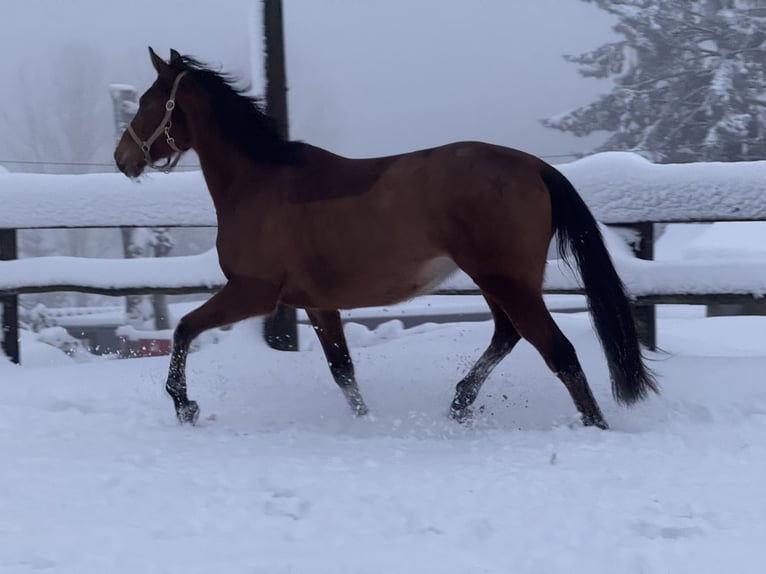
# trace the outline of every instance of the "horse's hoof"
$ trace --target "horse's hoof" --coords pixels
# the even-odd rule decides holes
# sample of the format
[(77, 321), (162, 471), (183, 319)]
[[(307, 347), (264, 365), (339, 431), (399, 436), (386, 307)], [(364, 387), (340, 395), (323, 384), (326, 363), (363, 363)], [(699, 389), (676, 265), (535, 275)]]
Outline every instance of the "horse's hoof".
[(607, 422), (601, 417), (588, 416), (582, 415), (582, 422), (585, 427), (594, 426), (600, 429), (605, 430), (609, 430), (609, 426)]
[(450, 412), (450, 417), (457, 422), (461, 424), (467, 423), (471, 421), (473, 416), (473, 410), (469, 407), (465, 407), (461, 408), (451, 407)]
[(367, 416), (369, 413), (367, 406), (363, 404), (359, 405), (352, 406), (352, 413), (355, 418), (359, 418)]
[(187, 424), (196, 425), (200, 411), (199, 407), (196, 401), (189, 401), (189, 402), (177, 408), (177, 418), (181, 424)]
[(348, 388), (343, 390), (345, 397), (354, 417), (362, 417), (368, 414), (368, 409), (365, 402), (357, 388)]

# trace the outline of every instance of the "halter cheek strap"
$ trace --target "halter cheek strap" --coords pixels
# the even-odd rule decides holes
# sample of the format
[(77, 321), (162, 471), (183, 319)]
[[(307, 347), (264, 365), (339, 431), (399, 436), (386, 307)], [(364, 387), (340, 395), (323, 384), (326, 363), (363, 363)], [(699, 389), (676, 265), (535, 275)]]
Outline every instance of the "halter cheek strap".
[[(175, 108), (175, 100), (180, 80), (189, 72), (183, 71), (176, 76), (169, 97), (165, 104), (165, 113), (159, 125), (146, 140), (141, 140), (136, 133), (131, 122), (127, 128), (128, 133), (134, 141), (140, 148), (148, 165), (152, 168), (169, 172), (175, 167), (184, 151), (177, 147), (174, 139), (170, 134), (172, 123), (171, 119), (172, 113)], [(164, 164), (158, 164), (152, 160), (150, 152), (151, 148), (154, 143), (163, 133), (165, 136), (166, 142), (175, 154), (175, 157), (168, 157)]]

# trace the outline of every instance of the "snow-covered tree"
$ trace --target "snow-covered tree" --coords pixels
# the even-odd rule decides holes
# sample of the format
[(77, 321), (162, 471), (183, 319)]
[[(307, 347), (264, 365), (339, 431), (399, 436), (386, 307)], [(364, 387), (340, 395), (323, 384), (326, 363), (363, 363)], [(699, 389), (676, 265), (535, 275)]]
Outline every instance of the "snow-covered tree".
[(728, 161), (766, 159), (766, 0), (582, 0), (596, 5), (618, 18), (614, 29), (622, 38), (583, 54), (564, 58), (580, 66), (580, 73), (586, 77), (614, 79), (614, 88), (589, 105), (543, 120), (545, 126), (581, 135), (603, 130), (611, 134), (597, 150), (634, 150), (657, 162)]

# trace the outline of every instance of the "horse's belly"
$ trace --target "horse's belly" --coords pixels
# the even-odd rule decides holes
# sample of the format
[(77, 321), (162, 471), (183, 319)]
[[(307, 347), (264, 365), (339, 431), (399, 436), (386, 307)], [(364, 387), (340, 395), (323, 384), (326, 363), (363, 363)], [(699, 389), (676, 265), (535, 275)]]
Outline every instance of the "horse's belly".
[(439, 257), (417, 265), (394, 268), (383, 266), (365, 269), (347, 270), (335, 277), (324, 276), (322, 283), (312, 282), (311, 287), (294, 290), (285, 294), (285, 302), (296, 306), (331, 309), (346, 309), (394, 304), (432, 291), (458, 269), (455, 263), (448, 257)]
[(413, 295), (419, 295), (431, 292), (459, 269), (454, 261), (448, 257), (439, 257), (429, 261), (422, 266), (415, 277), (415, 287)]
[(397, 303), (421, 295), (431, 292), (436, 288), (458, 269), (455, 263), (449, 257), (439, 257), (408, 269), (391, 269), (384, 272), (370, 274), (367, 279), (361, 279), (355, 293), (350, 293), (354, 289), (349, 289), (349, 304), (341, 306), (346, 308), (386, 305)]

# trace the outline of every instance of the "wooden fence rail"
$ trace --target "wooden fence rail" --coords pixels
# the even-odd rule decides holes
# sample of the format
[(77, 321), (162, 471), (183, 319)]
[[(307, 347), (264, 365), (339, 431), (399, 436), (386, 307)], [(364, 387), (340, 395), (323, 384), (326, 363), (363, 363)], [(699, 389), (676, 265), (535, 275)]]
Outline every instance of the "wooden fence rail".
[[(192, 257), (172, 257), (161, 260), (96, 260), (80, 258), (41, 258), (17, 260), (16, 230), (29, 229), (163, 226), (168, 227), (215, 227), (215, 213), (200, 173), (190, 172), (151, 176), (138, 185), (116, 174), (69, 176), (0, 174), (0, 273), (0, 297), (3, 319), (3, 351), (18, 361), (17, 321), (17, 294), (59, 291), (76, 291), (109, 295), (202, 293), (216, 291), (225, 282), (212, 254)], [(637, 260), (616, 256), (617, 266), (632, 296), (643, 342), (652, 348), (656, 345), (655, 304), (709, 304), (761, 302), (766, 292), (766, 263), (747, 261), (654, 261), (654, 224), (729, 221), (766, 221), (766, 161), (723, 164), (654, 165), (633, 154), (609, 153), (593, 156), (559, 167), (580, 191), (597, 219), (629, 243)], [(582, 294), (578, 280), (550, 265), (546, 278), (547, 294)], [(476, 294), (476, 288), (460, 276), (442, 286), (438, 294)]]
[[(70, 291), (116, 296), (159, 293), (170, 294), (210, 293), (218, 290), (225, 282), (213, 251), (201, 255), (155, 259), (95, 259), (75, 257), (47, 257), (16, 259), (16, 230), (0, 230), (0, 294), (3, 310), (3, 351), (14, 361), (19, 362), (17, 298), (19, 294)], [(641, 222), (634, 225), (621, 224), (610, 228), (624, 235), (627, 229), (637, 259), (633, 260), (617, 255), (615, 261), (632, 297), (641, 340), (649, 349), (656, 346), (655, 304), (739, 304), (762, 300), (766, 290), (766, 262), (758, 264), (751, 261), (728, 262), (712, 261), (652, 261), (653, 247), (653, 225)], [(567, 268), (555, 262), (549, 262), (545, 288), (547, 294), (584, 294), (579, 281)], [(465, 275), (458, 275), (441, 286), (435, 293), (442, 295), (475, 295), (480, 292)], [(708, 279), (722, 273), (739, 279), (722, 286)], [(640, 280), (653, 277), (660, 279), (656, 282)]]

